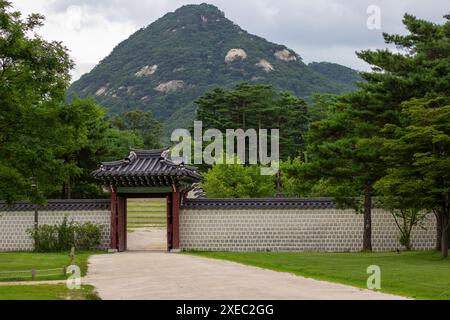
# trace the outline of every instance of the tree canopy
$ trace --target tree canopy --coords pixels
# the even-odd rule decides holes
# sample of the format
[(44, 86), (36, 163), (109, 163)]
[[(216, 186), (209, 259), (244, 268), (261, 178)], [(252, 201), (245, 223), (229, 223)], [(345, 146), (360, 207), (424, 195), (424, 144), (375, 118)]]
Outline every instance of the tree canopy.
[(50, 191), (64, 178), (67, 167), (64, 162), (57, 158), (58, 149), (64, 144), (65, 136), (64, 126), (59, 120), (59, 107), (65, 96), (65, 91), (69, 84), (70, 78), (69, 74), (72, 64), (66, 49), (61, 43), (45, 41), (35, 33), (36, 29), (42, 25), (44, 17), (34, 14), (23, 20), (20, 13), (11, 11), (11, 2), (0, 0), (0, 7), (0, 168), (0, 197), (10, 202), (26, 198), (42, 200), (42, 196), (35, 192), (33, 186), (39, 185), (41, 191)]
[[(450, 80), (449, 45), (450, 26), (449, 21), (441, 25), (418, 19), (406, 13), (403, 22), (408, 32), (406, 36), (384, 34), (386, 44), (396, 44), (397, 52), (386, 49), (361, 51), (357, 56), (373, 66), (373, 71), (363, 73), (364, 82), (360, 91), (340, 96), (323, 113), (323, 108), (319, 108), (320, 117), (311, 123), (308, 138), (308, 154), (310, 161), (302, 172), (308, 177), (326, 182), (328, 192), (340, 202), (364, 212), (364, 249), (371, 250), (371, 217), (372, 197), (376, 194), (374, 185), (387, 174), (389, 168), (397, 163), (389, 163), (384, 155), (391, 151), (384, 148), (385, 126), (402, 126), (402, 109), (406, 102), (412, 99), (432, 98), (438, 95), (448, 96)], [(354, 202), (352, 198), (361, 196), (364, 200), (360, 203)]]
[[(130, 147), (144, 147), (144, 142), (158, 144), (159, 124), (155, 122), (147, 130), (155, 129), (151, 134), (139, 127), (134, 130), (122, 131), (112, 126), (106, 115), (106, 110), (89, 99), (85, 100), (76, 99), (66, 104), (66, 93), (70, 80), (69, 72), (73, 65), (66, 48), (60, 42), (49, 42), (42, 39), (37, 33), (37, 28), (43, 25), (43, 17), (35, 14), (23, 19), (19, 12), (12, 11), (11, 2), (0, 0), (0, 198), (10, 203), (26, 199), (39, 203), (43, 202), (49, 197), (76, 198), (95, 197), (102, 195), (101, 187), (91, 179), (90, 172), (98, 167), (100, 161), (117, 160), (129, 152)], [(151, 115), (144, 114), (140, 120), (149, 126)]]
[(384, 143), (386, 152), (384, 158), (390, 166), (386, 175), (379, 180), (375, 186), (379, 193), (390, 200), (395, 199), (396, 209), (414, 209), (431, 211), (437, 215), (440, 240), (440, 248), (444, 256), (448, 256), (448, 238), (450, 207), (450, 101), (448, 97), (439, 97), (432, 99), (413, 99), (403, 104), (402, 119), (401, 125), (388, 125), (385, 129), (387, 137)]
[(157, 149), (162, 147), (160, 140), (163, 134), (162, 129), (161, 123), (156, 120), (151, 112), (147, 112), (137, 109), (130, 111), (126, 112), (120, 115), (116, 115), (112, 120), (112, 125), (123, 132), (124, 131), (130, 131), (137, 135), (141, 136), (144, 141), (143, 145), (145, 149)]
[(197, 120), (202, 121), (204, 129), (217, 129), (224, 133), (229, 129), (241, 129), (245, 131), (249, 129), (280, 129), (280, 157), (286, 160), (289, 156), (294, 157), (301, 155), (305, 147), (305, 137), (308, 127), (308, 115), (305, 101), (288, 93), (278, 91), (269, 85), (253, 85), (246, 83), (237, 83), (234, 89), (217, 88), (207, 93), (196, 101), (198, 107)]
[(247, 166), (239, 162), (239, 160), (234, 155), (234, 164), (216, 164), (205, 173), (203, 174), (204, 180), (202, 183), (202, 187), (206, 192), (207, 196), (211, 198), (257, 198), (272, 197), (276, 194), (275, 185), (275, 176), (265, 176), (261, 175), (261, 167), (257, 165), (253, 165)]

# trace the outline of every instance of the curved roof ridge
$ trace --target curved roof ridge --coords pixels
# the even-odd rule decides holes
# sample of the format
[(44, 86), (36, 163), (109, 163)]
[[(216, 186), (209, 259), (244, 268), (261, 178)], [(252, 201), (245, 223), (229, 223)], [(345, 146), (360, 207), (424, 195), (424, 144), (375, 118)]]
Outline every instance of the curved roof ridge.
[(149, 150), (141, 149), (131, 149), (131, 153), (135, 153), (138, 158), (145, 157), (161, 157), (164, 152), (168, 150), (168, 148), (166, 148), (162, 149)]

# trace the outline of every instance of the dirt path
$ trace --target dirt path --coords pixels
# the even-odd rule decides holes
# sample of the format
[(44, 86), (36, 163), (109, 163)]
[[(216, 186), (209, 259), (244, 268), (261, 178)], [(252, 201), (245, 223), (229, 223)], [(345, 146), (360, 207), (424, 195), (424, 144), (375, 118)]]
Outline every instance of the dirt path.
[(177, 300), (211, 299), (216, 300), (236, 300), (293, 299), (297, 300), (314, 299), (328, 300), (355, 299), (405, 299), (401, 297), (364, 290), (348, 286), (309, 279), (285, 273), (276, 272), (225, 261), (209, 259), (179, 254), (171, 254), (159, 252), (126, 252), (126, 253), (92, 256), (90, 260), (89, 273), (82, 283), (94, 285), (102, 299), (113, 300), (127, 299), (148, 300), (162, 299)]
[(163, 251), (167, 249), (167, 230), (163, 228), (143, 228), (141, 229), (136, 229), (127, 233), (128, 240), (127, 241), (128, 251)]

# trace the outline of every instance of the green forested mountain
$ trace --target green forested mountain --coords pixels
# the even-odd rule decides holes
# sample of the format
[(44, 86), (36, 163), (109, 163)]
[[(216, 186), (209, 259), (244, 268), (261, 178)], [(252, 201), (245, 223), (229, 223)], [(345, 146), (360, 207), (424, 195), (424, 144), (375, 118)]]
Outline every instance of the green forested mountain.
[(300, 97), (308, 97), (317, 92), (324, 93), (340, 93), (356, 89), (355, 82), (360, 80), (359, 74), (353, 70), (333, 63), (314, 63), (306, 65), (298, 54), (284, 46), (269, 42), (260, 37), (250, 34), (226, 18), (223, 12), (210, 4), (184, 6), (172, 13), (167, 14), (147, 27), (139, 30), (128, 39), (119, 44), (112, 53), (97, 65), (94, 69), (72, 85), (68, 93), (81, 97), (94, 96), (97, 101), (109, 109), (111, 114), (122, 113), (136, 108), (152, 112), (156, 118), (165, 124), (167, 132), (179, 127), (187, 127), (195, 117), (195, 100), (207, 91), (219, 86), (230, 86), (237, 82), (272, 84), (275, 88), (288, 91)]

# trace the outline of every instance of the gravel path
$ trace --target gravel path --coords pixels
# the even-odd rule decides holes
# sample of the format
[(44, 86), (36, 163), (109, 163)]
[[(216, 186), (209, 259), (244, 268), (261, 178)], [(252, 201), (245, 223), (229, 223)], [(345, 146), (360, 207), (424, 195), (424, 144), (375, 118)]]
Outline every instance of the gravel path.
[(162, 251), (167, 250), (167, 230), (163, 228), (143, 228), (141, 229), (136, 229), (132, 231), (127, 233), (127, 245), (129, 251), (143, 251), (147, 250), (154, 251)]
[(335, 300), (352, 299), (361, 300), (406, 299), (397, 296), (374, 292), (344, 285), (320, 281), (283, 273), (252, 267), (230, 262), (180, 254), (172, 254), (160, 252), (128, 252), (124, 253), (92, 256), (90, 260), (89, 271), (83, 282), (94, 285), (102, 299), (113, 300), (156, 300), (160, 299), (179, 300), (209, 299), (216, 300), (277, 300), (281, 299), (302, 300), (314, 299), (327, 300)]

